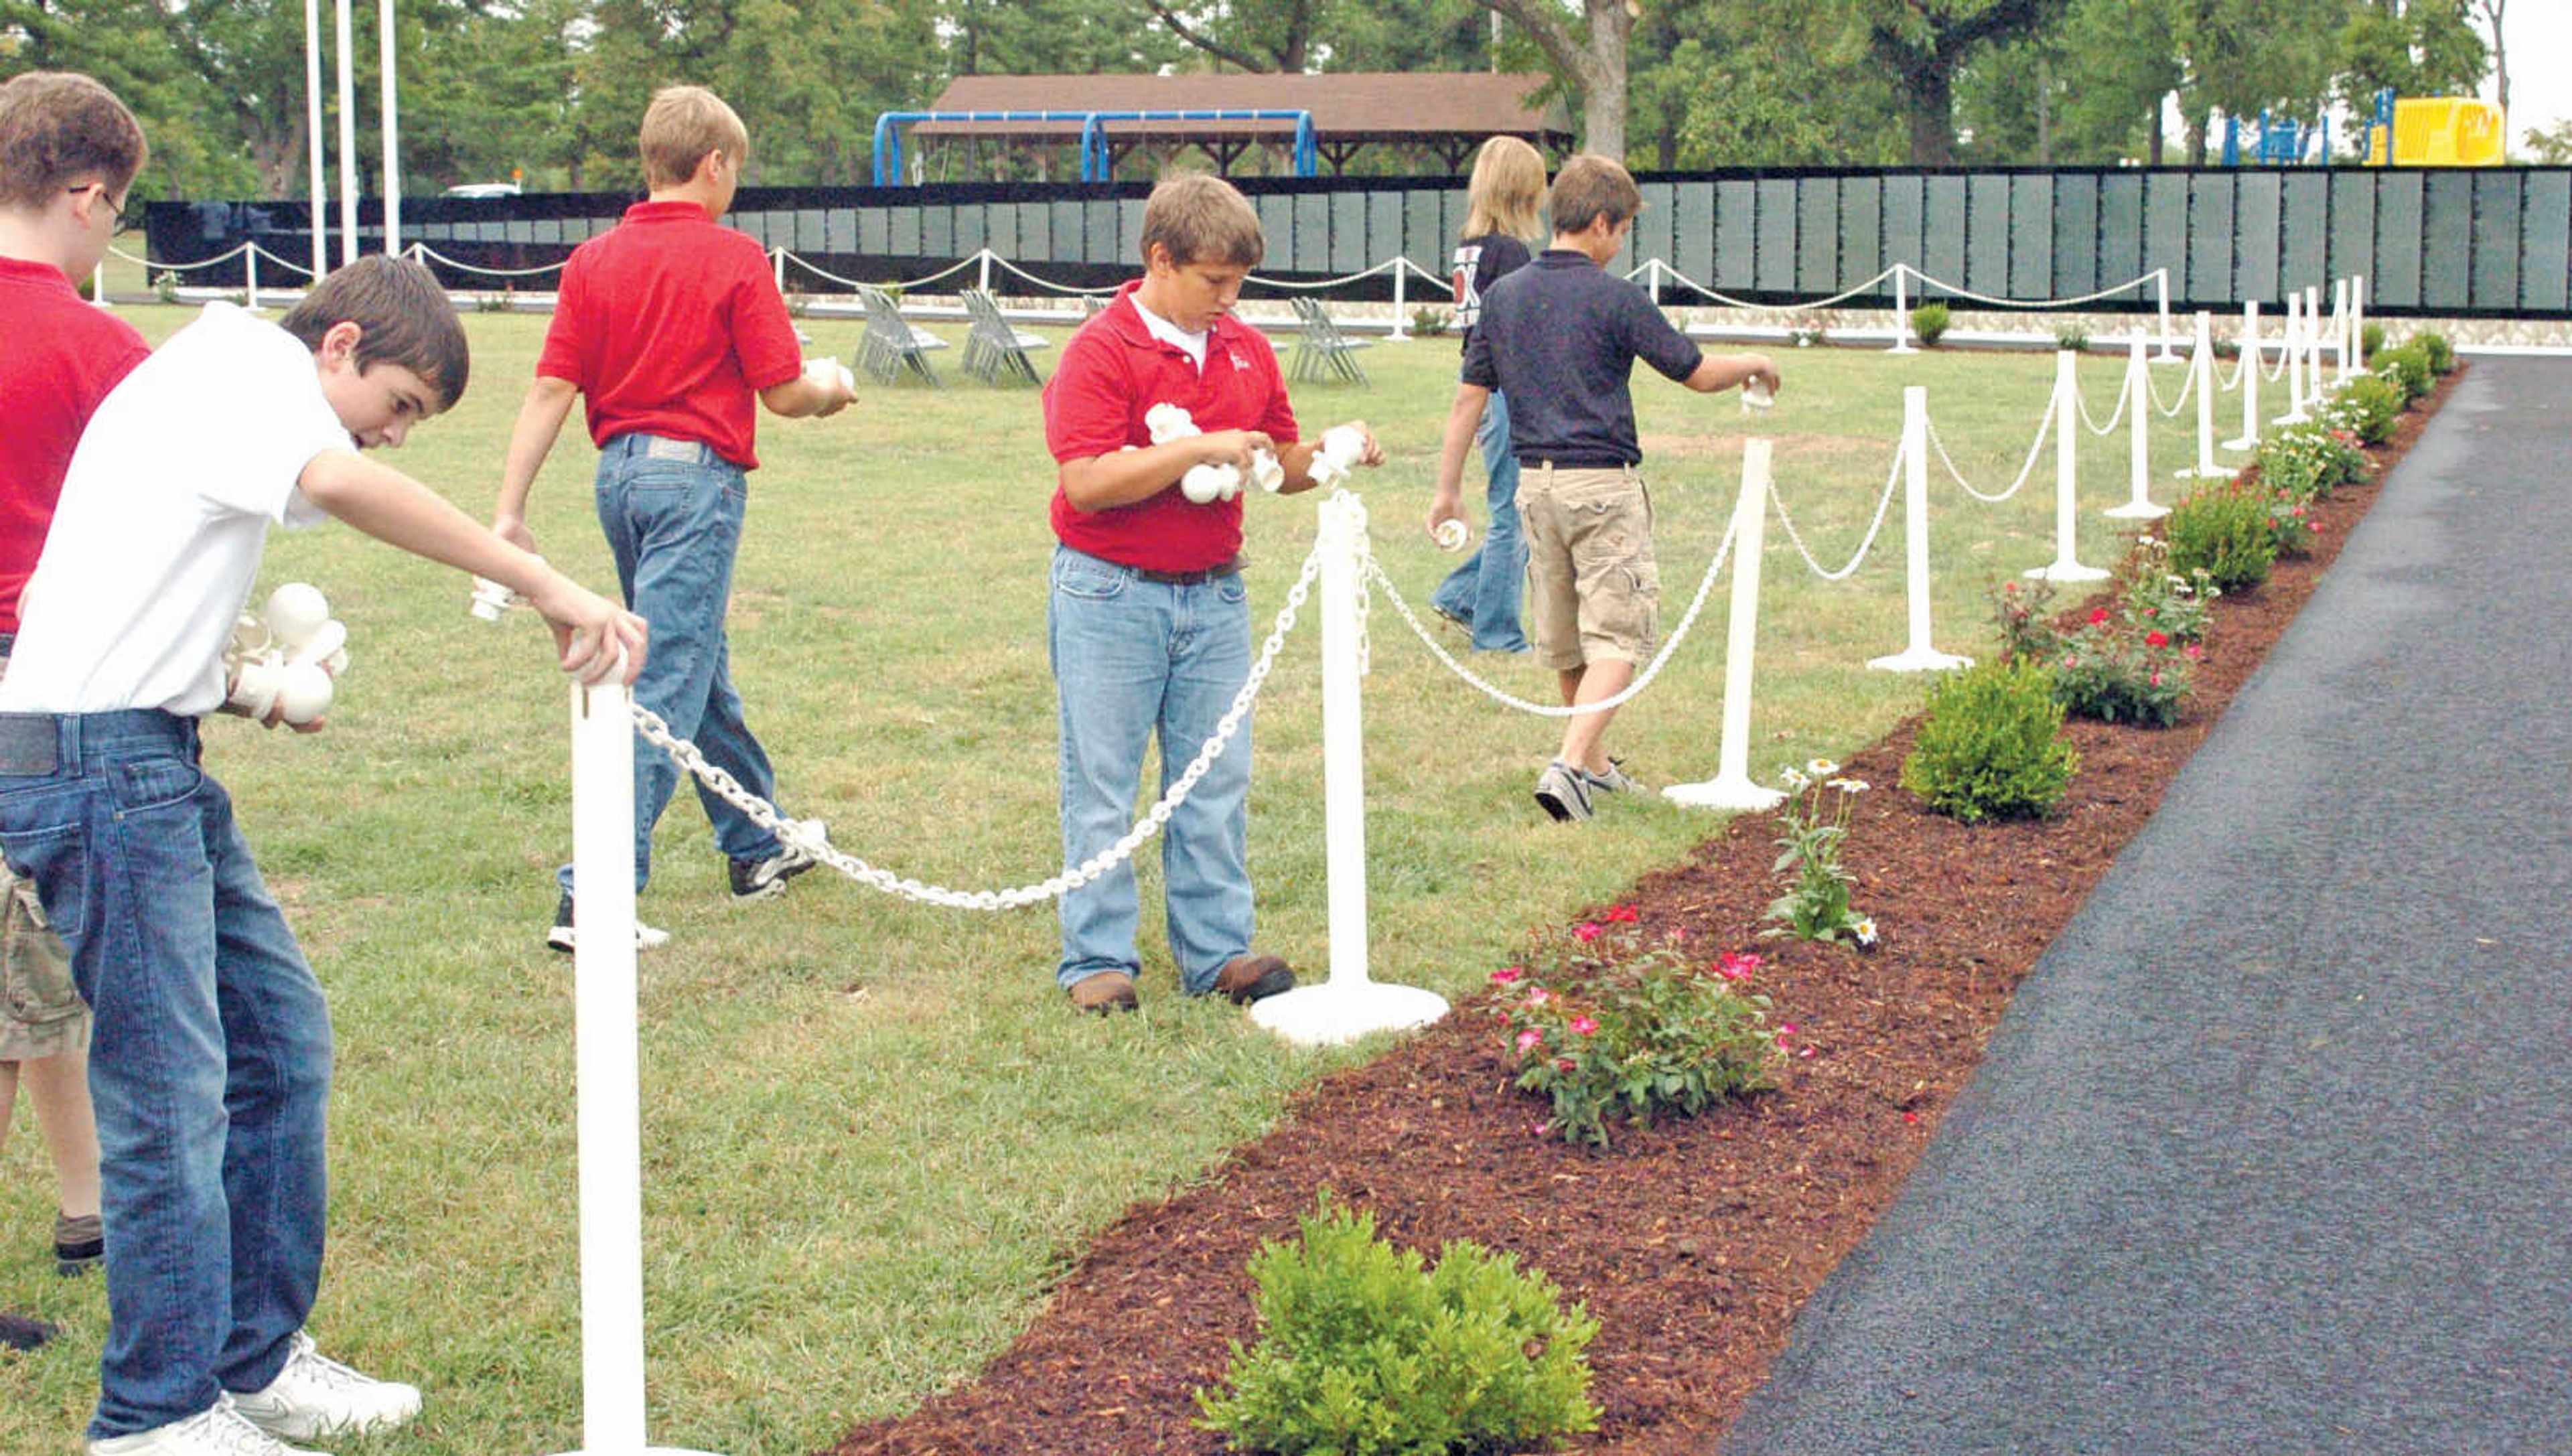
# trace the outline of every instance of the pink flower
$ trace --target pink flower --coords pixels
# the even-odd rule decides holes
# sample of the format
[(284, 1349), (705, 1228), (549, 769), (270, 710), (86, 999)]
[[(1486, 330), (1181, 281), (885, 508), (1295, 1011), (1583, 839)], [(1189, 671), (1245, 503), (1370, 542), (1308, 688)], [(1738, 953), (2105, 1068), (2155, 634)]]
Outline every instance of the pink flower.
[(2163, 673), (2156, 671), (2150, 674), (2149, 682), (2152, 687), (2159, 687), (2163, 685)]
[(1568, 1026), (1575, 1035), (1586, 1037), (1595, 1035), (1599, 1029), (1599, 1024), (1592, 1018), (1585, 1015), (1574, 1017)]
[(1902, 1120), (1907, 1123), (1916, 1123), (1920, 1120), (1916, 1111), (1904, 1110), (1901, 1114)]
[(1621, 905), (1610, 908), (1605, 915), (1605, 920), (1611, 923), (1635, 923), (1639, 919), (1635, 907), (1628, 905)]
[(1760, 963), (1760, 958), (1755, 955), (1724, 952), (1714, 967), (1718, 977), (1728, 982), (1737, 982), (1749, 979)]
[(2184, 655), (2188, 660), (2195, 661), (2201, 660), (2204, 655), (2204, 649), (2199, 643), (2189, 643), (2183, 649)]
[(1568, 1058), (1557, 1059), (1555, 1066), (1558, 1072), (1565, 1075), (1572, 1075), (1576, 1070), (1576, 1065), (1574, 1061)]
[(1544, 987), (1534, 987), (1529, 992), (1526, 1005), (1531, 1008), (1538, 1008), (1548, 1004), (1555, 999)]
[(1816, 1049), (1809, 1044), (1797, 1050), (1796, 1055), (1800, 1058), (1810, 1058), (1816, 1055)]
[(1541, 1033), (1533, 1028), (1521, 1031), (1516, 1040), (1517, 1051), (1526, 1053), (1542, 1042), (1543, 1038)]
[(2147, 633), (2145, 640), (2148, 646), (2158, 648), (2168, 645), (2169, 637), (2158, 629)]
[(1524, 968), (1513, 966), (1492, 972), (1489, 979), (1494, 986), (1506, 986), (1521, 980), (1525, 974)]
[(2109, 611), (2105, 608), (2094, 608), (2090, 614), (2088, 620), (2090, 624), (2097, 625), (2105, 623), (2109, 618)]
[(1584, 944), (1593, 943), (1603, 932), (1603, 926), (1595, 922), (1584, 922), (1574, 927), (1572, 933), (1575, 939)]

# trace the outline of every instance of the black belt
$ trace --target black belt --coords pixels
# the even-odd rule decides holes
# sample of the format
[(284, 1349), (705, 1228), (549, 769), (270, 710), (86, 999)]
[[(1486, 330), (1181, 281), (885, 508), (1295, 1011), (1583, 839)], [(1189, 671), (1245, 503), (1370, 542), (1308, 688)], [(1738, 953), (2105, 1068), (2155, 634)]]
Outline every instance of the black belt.
[(1195, 585), (1219, 578), (1236, 575), (1243, 569), (1243, 559), (1237, 556), (1231, 559), (1207, 568), (1188, 571), (1170, 571), (1130, 566), (1126, 568), (1140, 579), (1166, 585)]

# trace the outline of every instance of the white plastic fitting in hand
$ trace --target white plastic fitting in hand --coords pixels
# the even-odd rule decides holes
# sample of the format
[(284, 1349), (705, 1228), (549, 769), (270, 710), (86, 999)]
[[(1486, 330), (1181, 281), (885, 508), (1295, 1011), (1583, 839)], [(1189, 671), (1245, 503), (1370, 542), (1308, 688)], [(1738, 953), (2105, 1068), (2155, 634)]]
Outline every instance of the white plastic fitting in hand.
[(1353, 426), (1342, 425), (1325, 431), (1309, 468), (1310, 477), (1319, 485), (1332, 488), (1345, 482), (1365, 451), (1364, 434)]
[(1238, 467), (1227, 464), (1203, 463), (1189, 468), (1181, 478), (1181, 488), (1185, 497), (1193, 503), (1205, 504), (1232, 499), (1240, 493), (1241, 473)]
[(471, 578), (473, 584), (468, 600), (468, 613), (481, 621), (497, 622), (508, 609), (527, 605), (527, 598), (500, 582), (474, 574)]
[(1282, 488), (1284, 481), (1284, 472), (1281, 464), (1273, 452), (1263, 448), (1252, 450), (1250, 474), (1263, 490), (1270, 493), (1276, 493)]
[(1144, 418), (1152, 443), (1161, 444), (1202, 433), (1201, 429), (1193, 421), (1187, 409), (1173, 403), (1163, 402), (1147, 408)]
[(226, 704), (256, 721), (265, 721), (276, 706), (284, 685), (285, 667), (272, 653), (242, 660), (231, 676), (232, 687)]
[(846, 364), (834, 358), (823, 357), (805, 360), (802, 370), (805, 377), (820, 385), (836, 383), (844, 389), (855, 392), (855, 375)]
[(278, 672), (278, 705), (284, 722), (290, 725), (307, 725), (326, 714), (333, 695), (333, 683), (329, 674), (317, 662), (296, 661), (285, 664)]
[(1461, 551), (1470, 538), (1470, 528), (1464, 520), (1452, 517), (1439, 523), (1433, 533), (1436, 543), (1441, 550), (1451, 552)]
[(1773, 391), (1756, 377), (1744, 381), (1740, 390), (1742, 410), (1746, 413), (1752, 410), (1770, 408), (1774, 401)]
[(292, 652), (312, 640), (330, 616), (327, 600), (319, 589), (307, 583), (289, 582), (278, 587), (269, 598), (263, 613), (265, 623), (276, 644)]

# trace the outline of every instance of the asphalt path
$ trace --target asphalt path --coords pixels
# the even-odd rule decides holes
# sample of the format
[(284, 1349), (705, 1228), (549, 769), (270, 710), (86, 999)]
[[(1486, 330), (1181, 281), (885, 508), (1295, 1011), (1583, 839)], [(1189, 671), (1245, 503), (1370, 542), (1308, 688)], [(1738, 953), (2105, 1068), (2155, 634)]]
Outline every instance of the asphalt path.
[(2398, 468), (2324, 580), (2065, 933), (2034, 968), (1902, 1195), (1804, 1310), (1781, 1358), (1722, 1446), (1725, 1456), (1947, 1456), (1951, 1453), (2463, 1456), (2572, 1454), (2572, 360), (2479, 359)]

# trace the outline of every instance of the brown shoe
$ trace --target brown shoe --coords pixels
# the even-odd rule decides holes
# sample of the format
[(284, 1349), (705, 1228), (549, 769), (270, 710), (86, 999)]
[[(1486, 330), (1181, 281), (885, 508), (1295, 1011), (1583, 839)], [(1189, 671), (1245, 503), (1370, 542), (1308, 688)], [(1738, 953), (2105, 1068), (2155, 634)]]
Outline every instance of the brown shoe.
[(1066, 992), (1076, 1008), (1085, 1014), (1105, 1016), (1111, 1013), (1136, 1011), (1138, 1004), (1133, 977), (1123, 972), (1110, 971), (1095, 973), (1076, 982)]
[(1296, 984), (1294, 973), (1285, 961), (1273, 955), (1245, 954), (1228, 961), (1218, 974), (1213, 990), (1238, 1005), (1245, 1005), (1291, 990)]

